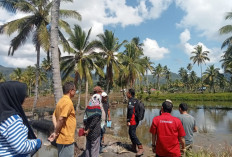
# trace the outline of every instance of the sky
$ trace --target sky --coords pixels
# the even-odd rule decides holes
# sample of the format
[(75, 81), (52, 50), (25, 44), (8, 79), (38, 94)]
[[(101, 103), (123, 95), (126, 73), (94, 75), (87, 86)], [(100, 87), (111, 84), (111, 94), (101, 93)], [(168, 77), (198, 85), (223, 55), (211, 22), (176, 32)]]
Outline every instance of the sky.
[[(124, 39), (130, 41), (134, 37), (139, 37), (143, 45), (144, 55), (150, 57), (154, 67), (160, 63), (163, 66), (167, 65), (171, 72), (178, 73), (178, 71), (182, 66), (186, 69), (188, 64), (193, 62), (189, 59), (192, 55), (191, 53), (198, 44), (202, 45), (204, 51), (210, 51), (209, 55), (210, 61), (203, 65), (203, 72), (210, 65), (214, 65), (223, 72), (220, 61), (225, 49), (221, 49), (222, 42), (232, 34), (220, 35), (218, 30), (224, 25), (231, 24), (232, 20), (225, 20), (226, 12), (232, 12), (232, 2), (229, 0), (96, 0), (74, 0), (74, 3), (61, 3), (61, 9), (68, 9), (75, 10), (81, 14), (83, 20), (79, 21), (75, 19), (65, 19), (73, 27), (74, 23), (79, 25), (87, 32), (92, 26), (91, 40), (98, 39), (97, 35), (104, 32), (106, 29), (114, 32), (115, 35), (121, 43)], [(7, 67), (16, 67), (25, 68), (30, 65), (35, 65), (36, 61), (36, 54), (35, 49), (31, 42), (30, 37), (22, 47), (15, 52), (14, 56), (7, 56), (10, 43), (11, 37), (1, 34), (0, 37), (0, 65)], [(10, 13), (0, 7), (0, 25), (15, 19), (25, 16), (25, 14), (18, 12), (16, 14)], [(196, 71), (198, 76), (200, 76), (200, 68), (197, 64), (193, 65), (193, 70)], [(41, 62), (46, 55), (43, 51), (41, 57)], [(66, 53), (62, 53), (62, 55), (67, 55)]]

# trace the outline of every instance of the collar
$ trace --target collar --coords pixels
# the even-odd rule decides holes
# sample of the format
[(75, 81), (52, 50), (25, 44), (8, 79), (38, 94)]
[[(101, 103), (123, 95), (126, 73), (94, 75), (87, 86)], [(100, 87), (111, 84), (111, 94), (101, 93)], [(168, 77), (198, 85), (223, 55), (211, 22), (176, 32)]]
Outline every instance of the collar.
[(63, 95), (63, 98), (69, 98), (69, 99), (71, 98), (67, 95)]
[(160, 115), (172, 115), (169, 113), (165, 112)]

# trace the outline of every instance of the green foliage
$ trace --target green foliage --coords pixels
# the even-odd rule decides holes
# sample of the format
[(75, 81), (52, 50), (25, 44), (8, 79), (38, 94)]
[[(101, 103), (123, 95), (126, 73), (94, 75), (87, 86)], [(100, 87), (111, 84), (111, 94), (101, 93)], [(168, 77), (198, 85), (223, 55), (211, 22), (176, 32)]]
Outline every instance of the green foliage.
[[(183, 93), (175, 93), (165, 94), (157, 92), (153, 93), (151, 93), (149, 98), (151, 101), (155, 101), (169, 99), (179, 101), (232, 101), (232, 93), (206, 93), (202, 94), (198, 93), (199, 94)], [(141, 97), (141, 98), (146, 99), (149, 94), (147, 93), (143, 93)], [(137, 93), (137, 95), (141, 95), (141, 93)]]

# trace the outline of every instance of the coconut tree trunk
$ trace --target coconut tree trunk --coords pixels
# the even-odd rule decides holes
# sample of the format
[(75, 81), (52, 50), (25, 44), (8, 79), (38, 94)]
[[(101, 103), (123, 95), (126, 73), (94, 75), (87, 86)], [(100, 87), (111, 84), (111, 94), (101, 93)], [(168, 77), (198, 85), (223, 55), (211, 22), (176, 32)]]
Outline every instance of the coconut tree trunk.
[(158, 74), (157, 79), (157, 87), (159, 91), (160, 89), (159, 82), (159, 78), (160, 78)]
[(85, 96), (85, 109), (87, 107), (88, 103), (88, 80), (86, 78), (86, 83)]
[(201, 66), (201, 93), (203, 93), (203, 87), (202, 74), (202, 64)]
[(37, 55), (37, 60), (36, 69), (36, 73), (35, 88), (35, 95), (33, 105), (32, 112), (34, 116), (34, 112), (38, 99), (38, 95), (39, 95), (38, 91), (39, 81), (39, 73), (40, 69), (39, 65), (40, 59), (40, 45), (36, 45)]
[(81, 88), (82, 82), (79, 76), (79, 80), (78, 83), (79, 81), (78, 88), (78, 103), (76, 107), (76, 111), (78, 111), (80, 104), (81, 92)]
[(148, 70), (146, 70), (146, 90), (148, 91), (149, 90), (148, 87)]
[(109, 93), (110, 88), (109, 90), (110, 86), (111, 80), (110, 81), (111, 77), (110, 75), (112, 75), (112, 72), (109, 70), (112, 69), (112, 66), (107, 66), (107, 75), (106, 73), (107, 81), (107, 87), (106, 92)]
[(57, 104), (57, 103), (62, 96), (63, 95), (62, 91), (62, 87), (60, 71), (59, 57), (58, 44), (58, 24), (59, 16), (60, 0), (53, 0), (53, 2), (51, 14), (51, 28), (50, 45), (51, 43), (50, 48), (52, 63), (53, 80), (54, 92), (55, 100), (55, 104)]

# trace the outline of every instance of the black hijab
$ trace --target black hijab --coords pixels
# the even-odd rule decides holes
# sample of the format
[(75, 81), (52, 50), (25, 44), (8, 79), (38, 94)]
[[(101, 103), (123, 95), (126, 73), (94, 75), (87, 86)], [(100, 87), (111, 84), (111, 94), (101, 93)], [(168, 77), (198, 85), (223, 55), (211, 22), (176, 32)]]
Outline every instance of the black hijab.
[(23, 102), (27, 95), (27, 86), (26, 84), (15, 81), (8, 81), (6, 82), (0, 83), (0, 123), (7, 119), (8, 118), (13, 115), (18, 114), (23, 120), (24, 125), (26, 125), (28, 129), (28, 138), (31, 139), (36, 139), (36, 137), (31, 127), (30, 126), (26, 116), (23, 110), (22, 105)]

